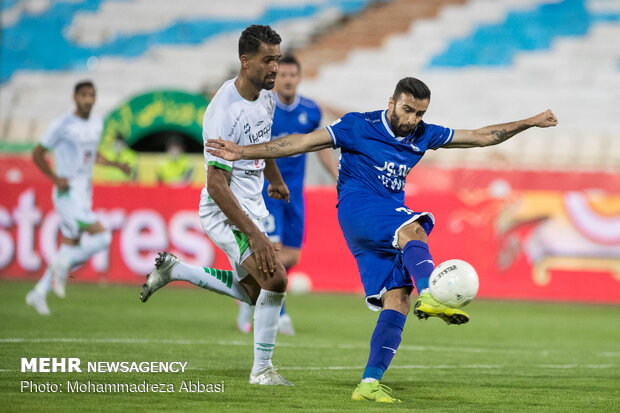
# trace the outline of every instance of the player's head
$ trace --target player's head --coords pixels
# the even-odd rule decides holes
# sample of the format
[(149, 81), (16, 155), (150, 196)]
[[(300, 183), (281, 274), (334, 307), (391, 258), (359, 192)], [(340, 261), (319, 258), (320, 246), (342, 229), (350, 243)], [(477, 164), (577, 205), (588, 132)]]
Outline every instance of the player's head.
[(95, 102), (96, 96), (95, 87), (92, 81), (88, 80), (77, 82), (77, 84), (74, 87), (74, 92), (73, 97), (76, 107), (76, 114), (81, 117), (85, 119), (89, 117), (90, 113)]
[(301, 79), (301, 67), (299, 62), (293, 55), (285, 55), (280, 59), (278, 71), (275, 84), (275, 89), (279, 96), (285, 98), (293, 98), (296, 93), (296, 89)]
[(166, 152), (169, 158), (175, 160), (181, 156), (185, 151), (185, 146), (181, 137), (176, 135), (169, 138), (166, 144)]
[(257, 89), (272, 89), (274, 86), (276, 75), (278, 71), (278, 61), (281, 56), (280, 48), (281, 38), (270, 26), (256, 25), (251, 25), (244, 30), (239, 39), (239, 57), (241, 64), (241, 70), (240, 75), (246, 77)]
[(425, 113), (429, 105), (431, 93), (428, 87), (421, 81), (415, 78), (409, 77), (400, 80), (397, 84), (393, 95), (389, 100), (389, 105), (387, 115), (392, 131), (398, 136), (406, 136), (413, 132)]

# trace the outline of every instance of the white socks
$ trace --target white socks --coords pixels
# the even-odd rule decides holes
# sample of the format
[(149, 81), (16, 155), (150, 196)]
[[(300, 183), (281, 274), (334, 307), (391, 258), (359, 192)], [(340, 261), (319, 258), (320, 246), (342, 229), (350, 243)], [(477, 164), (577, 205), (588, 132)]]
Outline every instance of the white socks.
[(246, 289), (235, 279), (233, 271), (229, 271), (191, 265), (181, 262), (172, 267), (171, 276), (171, 281), (180, 280), (188, 282), (200, 287), (219, 294), (230, 296), (243, 302), (251, 304), (251, 300), (247, 293)]
[(91, 256), (100, 251), (107, 249), (111, 243), (112, 237), (111, 233), (107, 231), (92, 235), (86, 236), (81, 240), (80, 245), (73, 247), (75, 248), (71, 257), (70, 267), (81, 264), (88, 260)]
[(52, 275), (51, 265), (47, 267), (47, 268), (44, 274), (40, 280), (39, 280), (34, 289), (41, 296), (45, 297), (51, 289)]
[(53, 260), (49, 265), (41, 278), (35, 286), (35, 291), (39, 294), (45, 297), (51, 289), (52, 279), (52, 267), (59, 264), (61, 268), (68, 270), (72, 267), (78, 267), (88, 260), (94, 254), (109, 247), (112, 237), (110, 232), (103, 232), (83, 238), (79, 245), (62, 244)]
[(272, 365), (271, 361), (276, 340), (280, 311), (285, 298), (286, 292), (275, 292), (262, 289), (256, 303), (254, 314), (254, 363), (251, 374), (256, 375)]
[(97, 252), (107, 249), (111, 242), (112, 237), (110, 232), (103, 232), (85, 237), (81, 240), (80, 244), (76, 245), (62, 244), (52, 263), (52, 265), (57, 263), (67, 270), (72, 267), (81, 265), (84, 263)]
[(77, 254), (79, 249), (79, 245), (60, 244), (61, 245), (56, 255), (52, 261), (49, 266), (53, 268), (55, 265), (59, 265), (63, 268), (69, 269), (72, 265), (73, 260), (73, 256)]

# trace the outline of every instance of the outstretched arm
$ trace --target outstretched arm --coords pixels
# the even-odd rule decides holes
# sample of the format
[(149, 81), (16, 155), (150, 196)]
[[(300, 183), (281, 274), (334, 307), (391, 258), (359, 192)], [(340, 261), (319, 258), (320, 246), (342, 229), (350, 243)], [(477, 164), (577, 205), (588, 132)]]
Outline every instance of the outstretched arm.
[(533, 127), (547, 128), (558, 125), (558, 120), (550, 109), (537, 115), (526, 119), (507, 123), (488, 126), (474, 130), (455, 130), (453, 138), (451, 142), (441, 147), (443, 148), (463, 148), (480, 147), (496, 145), (509, 139), (519, 133)]
[(230, 161), (234, 161), (240, 159), (266, 159), (279, 158), (307, 152), (311, 152), (330, 147), (333, 145), (329, 132), (324, 128), (305, 135), (289, 135), (279, 139), (269, 142), (260, 144), (239, 146), (229, 141), (218, 139), (209, 139), (206, 144), (207, 150), (210, 154)]
[(99, 152), (97, 152), (96, 159), (96, 163), (106, 166), (110, 166), (115, 167), (120, 170), (128, 176), (131, 174), (131, 168), (128, 163), (123, 163), (109, 160)]

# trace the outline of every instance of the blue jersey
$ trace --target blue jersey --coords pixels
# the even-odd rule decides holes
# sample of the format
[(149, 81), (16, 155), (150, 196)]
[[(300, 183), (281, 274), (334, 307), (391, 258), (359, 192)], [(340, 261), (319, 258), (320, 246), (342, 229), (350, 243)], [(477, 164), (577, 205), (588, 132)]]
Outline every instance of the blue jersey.
[(339, 199), (353, 192), (363, 192), (367, 195), (375, 194), (404, 203), (404, 189), (408, 173), (419, 161), (427, 149), (436, 149), (452, 140), (454, 130), (436, 125), (420, 122), (412, 133), (406, 137), (398, 137), (394, 135), (386, 118), (386, 110), (363, 113), (349, 113), (327, 127), (335, 146), (341, 148), (341, 156), (339, 168), (338, 189)]
[[(319, 108), (316, 103), (297, 94), (293, 103), (287, 106), (275, 95), (276, 99), (276, 111), (275, 109), (272, 131), (272, 140), (274, 140), (290, 134), (307, 134), (319, 128), (321, 119), (321, 113)], [(276, 160), (279, 169), (283, 178), (290, 190), (302, 189), (304, 176), (306, 155), (303, 154), (282, 158)]]
[[(267, 182), (263, 189), (263, 197), (269, 213), (263, 222), (270, 239), (275, 242), (281, 242), (284, 246), (294, 248), (301, 248), (303, 242), (305, 225), (305, 204), (303, 192), (303, 186), (306, 158), (305, 153), (285, 158), (275, 159), (281, 174), (290, 191), (290, 203), (270, 198), (267, 193)], [(276, 106), (272, 131), (272, 140), (291, 134), (305, 134), (315, 130), (320, 126), (321, 114), (319, 108), (314, 102), (298, 95), (291, 105), (285, 105), (275, 94)]]
[(434, 217), (428, 212), (415, 212), (404, 205), (404, 191), (406, 176), (428, 149), (435, 149), (451, 141), (454, 133), (452, 129), (420, 122), (410, 136), (398, 137), (394, 135), (386, 118), (386, 110), (366, 113), (349, 113), (327, 127), (335, 146), (341, 148), (338, 184), (338, 219), (347, 244), (357, 262), (365, 292), (368, 307), (378, 311), (382, 306), (381, 296), (387, 291), (396, 288), (414, 289), (410, 274), (405, 268), (401, 251), (398, 244), (398, 229), (416, 220), (429, 235), (434, 225)]

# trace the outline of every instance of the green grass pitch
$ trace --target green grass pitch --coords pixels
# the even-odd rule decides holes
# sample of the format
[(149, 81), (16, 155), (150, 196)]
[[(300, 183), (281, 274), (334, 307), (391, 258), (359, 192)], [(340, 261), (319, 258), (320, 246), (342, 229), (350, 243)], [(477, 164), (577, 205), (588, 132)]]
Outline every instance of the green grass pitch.
[[(320, 294), (289, 296), (287, 305), (298, 335), (279, 337), (273, 361), (283, 375), (296, 385), (290, 388), (250, 386), (247, 382), (252, 360), (252, 337), (237, 332), (235, 322), (237, 307), (233, 300), (194, 288), (165, 287), (144, 304), (139, 301), (139, 286), (68, 285), (64, 301), (50, 295), (51, 317), (41, 317), (24, 304), (24, 298), (32, 283), (1, 281), (0, 286), (0, 411), (154, 411), (273, 412), (316, 411), (340, 412), (377, 411), (472, 412), (620, 412), (620, 309), (616, 306), (489, 301), (479, 300), (467, 307), (473, 321), (463, 326), (447, 326), (438, 319), (420, 321), (411, 316), (406, 323), (401, 346), (383, 380), (403, 403), (386, 405), (351, 401), (349, 396), (360, 379), (368, 355), (369, 339), (378, 315), (366, 309), (361, 296)], [(84, 368), (89, 361), (187, 361), (185, 373), (21, 373), (21, 357), (79, 357)], [(67, 392), (67, 381), (85, 383), (171, 383), (176, 391), (169, 393), (83, 393)], [(63, 393), (20, 392), (22, 381), (60, 383)], [(224, 392), (180, 392), (181, 382), (224, 383)]]

